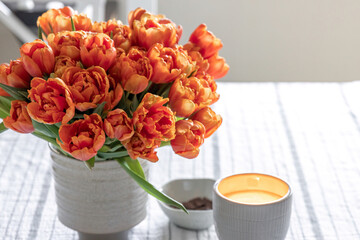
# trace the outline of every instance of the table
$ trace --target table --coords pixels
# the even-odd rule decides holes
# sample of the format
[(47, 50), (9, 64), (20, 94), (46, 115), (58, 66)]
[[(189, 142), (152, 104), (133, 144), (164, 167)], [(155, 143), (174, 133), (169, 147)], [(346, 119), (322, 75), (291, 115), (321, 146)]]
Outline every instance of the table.
[[(348, 240), (360, 239), (360, 82), (350, 83), (219, 83), (220, 101), (214, 105), (214, 110), (223, 116), (224, 122), (215, 135), (207, 139), (198, 158), (193, 160), (185, 159), (171, 153), (171, 149), (165, 148), (159, 152), (160, 161), (152, 166), (151, 181), (157, 187), (172, 179), (180, 178), (209, 177), (217, 179), (232, 173), (247, 172), (259, 172), (277, 175), (289, 181), (294, 192), (294, 203), (290, 228), (286, 240), (304, 239), (329, 240), (335, 239)], [(77, 239), (76, 233), (62, 225), (57, 219), (53, 185), (50, 169), (49, 151), (47, 143), (30, 135), (23, 135), (8, 131), (0, 136), (0, 239), (47, 239), (60, 240)], [(214, 226), (204, 231), (190, 231), (179, 228), (170, 223), (157, 204), (156, 200), (150, 196), (147, 218), (130, 232), (130, 239), (176, 240), (191, 239), (217, 239)]]

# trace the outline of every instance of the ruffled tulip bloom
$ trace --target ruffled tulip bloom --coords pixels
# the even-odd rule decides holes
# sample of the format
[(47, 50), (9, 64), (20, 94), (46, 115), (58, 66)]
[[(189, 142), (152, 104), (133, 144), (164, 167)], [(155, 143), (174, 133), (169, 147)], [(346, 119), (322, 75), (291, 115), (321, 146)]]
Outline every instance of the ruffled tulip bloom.
[(74, 10), (70, 7), (66, 7), (59, 9), (51, 9), (41, 15), (37, 20), (37, 24), (38, 28), (40, 26), (46, 35), (47, 35), (53, 32), (58, 33), (53, 31), (55, 26), (56, 21), (57, 22), (61, 22), (66, 21), (71, 18), (69, 17), (75, 14)]
[(110, 75), (114, 77), (118, 81), (120, 81), (124, 89), (124, 90), (128, 91), (133, 94), (137, 94), (145, 90), (152, 75), (152, 66), (150, 65), (150, 61), (146, 56), (146, 52), (137, 48), (132, 47), (127, 54), (123, 54), (118, 57), (113, 67), (109, 71)]
[(221, 40), (217, 38), (216, 37), (212, 32), (208, 31), (207, 30), (207, 26), (204, 24), (200, 24), (194, 31), (191, 35), (188, 41), (194, 44), (198, 47), (199, 47), (199, 51), (204, 58), (206, 59), (212, 56), (218, 52), (223, 46)]
[(208, 68), (209, 70), (210, 65), (207, 59), (204, 59), (200, 53), (201, 52), (195, 51), (188, 51), (188, 54), (191, 58), (196, 64), (196, 72), (198, 73), (202, 73), (207, 72)]
[(110, 112), (109, 112), (105, 120), (104, 121), (104, 129), (107, 136), (111, 138), (115, 138), (119, 140), (119, 141), (123, 141), (129, 139), (133, 136), (134, 132), (134, 127), (133, 129), (132, 121), (127, 115), (125, 111), (121, 109), (116, 109)]
[(128, 21), (130, 28), (133, 28), (133, 23), (135, 20), (140, 21), (141, 17), (144, 13), (148, 13), (147, 12), (145, 9), (138, 7), (140, 8), (138, 8), (134, 10), (129, 12), (128, 17)]
[(148, 160), (152, 162), (156, 162), (159, 160), (156, 152), (155, 151), (156, 148), (160, 146), (161, 141), (155, 141), (153, 145), (152, 146), (148, 146), (146, 139), (140, 134), (136, 132), (135, 132), (133, 136), (131, 138), (121, 142), (127, 150), (128, 153), (131, 158), (135, 160), (136, 159), (140, 157), (144, 159)]
[(121, 21), (115, 19), (111, 19), (106, 22), (95, 22), (92, 26), (92, 32), (104, 33), (108, 35), (108, 36), (112, 36), (114, 43), (115, 48), (121, 48), (125, 50), (126, 52), (130, 49), (131, 45), (131, 41), (132, 31), (130, 27), (122, 24)]
[(42, 123), (49, 124), (54, 124), (60, 122), (64, 124), (70, 121), (73, 117), (75, 113), (75, 108), (69, 88), (66, 85), (60, 78), (50, 78), (47, 80), (40, 78), (34, 78), (31, 82), (31, 89), (27, 92), (29, 92), (29, 98), (33, 101), (27, 105), (28, 112), (32, 119)]
[(152, 45), (156, 43), (160, 43), (167, 47), (173, 47), (178, 43), (180, 38), (182, 34), (182, 28), (179, 24), (178, 26), (170, 20), (166, 18), (162, 15), (153, 15), (147, 12), (140, 8), (139, 8), (134, 11), (130, 12), (128, 17), (129, 21), (129, 24), (133, 31), (133, 38), (135, 43), (139, 46), (149, 49)]
[(47, 40), (54, 53), (55, 57), (60, 55), (69, 57), (76, 61), (80, 60), (80, 40), (84, 38), (85, 38), (85, 32), (81, 31), (63, 31), (65, 32), (60, 32), (56, 34), (52, 33), (48, 35)]
[(29, 43), (25, 43), (20, 49), (21, 59), (23, 63), (25, 69), (31, 76), (36, 77), (41, 77), (45, 74), (49, 74), (53, 72), (55, 62), (55, 58), (52, 50), (46, 43), (38, 39)]
[(58, 56), (55, 58), (55, 62), (54, 73), (56, 76), (57, 77), (61, 78), (66, 69), (70, 67), (74, 67), (77, 66), (77, 62), (70, 57), (66, 56)]
[(144, 139), (144, 141), (148, 147), (154, 146), (156, 141), (169, 141), (175, 137), (175, 119), (174, 114), (168, 107), (162, 106), (168, 102), (168, 99), (149, 93), (147, 93), (144, 97), (134, 113), (133, 114), (133, 122), (135, 129)]
[(195, 69), (195, 62), (192, 62), (190, 57), (186, 54), (188, 53), (179, 47), (177, 48), (171, 48), (165, 47), (161, 44), (155, 44), (149, 49), (148, 53), (148, 57), (153, 68), (153, 74), (150, 80), (155, 83), (168, 83), (174, 81), (181, 73), (185, 73), (188, 77)]
[(106, 103), (104, 107), (104, 110), (110, 110), (114, 108), (120, 101), (123, 95), (124, 91), (120, 83), (118, 82), (112, 77), (108, 75), (109, 83), (109, 92), (105, 98), (105, 101)]
[[(200, 24), (194, 31), (191, 35), (188, 43), (184, 45), (184, 49), (189, 52), (198, 52), (202, 55), (203, 59), (208, 61), (209, 67), (205, 72), (211, 75), (216, 79), (220, 78), (226, 75), (230, 67), (226, 63), (224, 58), (218, 56), (218, 51), (223, 47), (221, 40), (215, 37), (214, 34), (207, 30), (206, 24)], [(193, 60), (197, 62), (197, 66), (203, 64), (203, 62), (200, 58), (194, 59)], [(190, 55), (194, 56), (194, 53)]]
[(102, 33), (98, 33), (96, 34), (90, 34), (85, 38), (81, 40), (80, 54), (82, 63), (87, 67), (95, 66), (99, 66), (105, 69), (105, 71), (114, 63), (116, 56), (116, 51), (113, 40), (107, 35)]
[(204, 126), (206, 130), (205, 135), (204, 137), (207, 138), (211, 136), (220, 126), (222, 122), (222, 120), (221, 116), (217, 114), (209, 107), (204, 107), (193, 115), (190, 119), (195, 120), (201, 122)]
[[(14, 60), (7, 64), (1, 64), (0, 67), (0, 83), (13, 87), (20, 88), (29, 88), (31, 79), (32, 79), (25, 69), (23, 64), (21, 60)], [(9, 96), (9, 94), (0, 88), (0, 96)]]
[(69, 88), (73, 96), (73, 100), (77, 109), (80, 111), (85, 111), (92, 108), (96, 108), (98, 104), (101, 104), (106, 98), (108, 94), (110, 85), (109, 84), (109, 80), (105, 71), (103, 68), (97, 66), (86, 69), (82, 69), (78, 67), (71, 67), (67, 68), (62, 76), (62, 78)]
[(229, 70), (229, 65), (226, 63), (224, 58), (218, 56), (218, 54), (216, 54), (207, 59), (209, 63), (209, 68), (207, 71), (207, 73), (214, 77), (216, 79), (222, 78), (222, 77), (226, 75)]
[(55, 34), (64, 31), (73, 31), (71, 21), (72, 18), (75, 28), (75, 30), (80, 31), (80, 30), (87, 31), (91, 30), (92, 23), (91, 19), (84, 14), (75, 14), (76, 12), (70, 7), (65, 7), (61, 9), (53, 9), (49, 10), (40, 16), (37, 21), (37, 27), (41, 26), (42, 29), (45, 35), (45, 37), (51, 33)]
[(180, 77), (176, 79), (170, 89), (169, 96), (170, 101), (169, 104), (172, 110), (176, 112), (176, 116), (183, 117), (189, 117), (193, 113), (199, 109), (205, 106), (212, 104), (218, 100), (219, 96), (216, 92), (214, 93), (205, 79), (194, 77), (187, 78), (185, 75), (181, 75)]
[(56, 139), (58, 143), (63, 150), (71, 154), (75, 158), (82, 161), (86, 161), (90, 159), (96, 155), (98, 150), (104, 145), (105, 141), (105, 133), (103, 129), (103, 123), (101, 118), (98, 114), (94, 114), (88, 115), (84, 114), (84, 118), (76, 121), (70, 124), (65, 124), (60, 126), (59, 133), (60, 140)]
[(32, 121), (28, 113), (26, 108), (27, 104), (27, 102), (18, 100), (13, 100), (11, 103), (10, 116), (7, 117), (3, 119), (3, 122), (6, 128), (9, 128), (17, 132), (22, 133), (31, 133), (35, 130), (33, 126)]
[(180, 120), (176, 122), (176, 135), (175, 139), (171, 140), (171, 146), (175, 153), (183, 157), (191, 159), (197, 157), (199, 154), (199, 147), (203, 144), (204, 140), (205, 131), (206, 131), (204, 126), (201, 122), (194, 120)]

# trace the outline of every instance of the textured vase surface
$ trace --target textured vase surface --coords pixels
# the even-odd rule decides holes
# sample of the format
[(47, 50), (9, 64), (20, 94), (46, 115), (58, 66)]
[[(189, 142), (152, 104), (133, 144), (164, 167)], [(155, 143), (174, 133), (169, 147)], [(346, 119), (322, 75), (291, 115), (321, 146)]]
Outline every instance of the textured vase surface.
[[(67, 157), (51, 149), (52, 166), (55, 188), (58, 216), (59, 220), (66, 226), (79, 232), (90, 234), (111, 234), (125, 231), (130, 229), (142, 221), (146, 216), (147, 193), (137, 185), (137, 183), (126, 173), (117, 161), (112, 161), (96, 162), (94, 167), (91, 171), (85, 166), (84, 162)], [(146, 176), (148, 176), (149, 166), (146, 160), (139, 159)]]

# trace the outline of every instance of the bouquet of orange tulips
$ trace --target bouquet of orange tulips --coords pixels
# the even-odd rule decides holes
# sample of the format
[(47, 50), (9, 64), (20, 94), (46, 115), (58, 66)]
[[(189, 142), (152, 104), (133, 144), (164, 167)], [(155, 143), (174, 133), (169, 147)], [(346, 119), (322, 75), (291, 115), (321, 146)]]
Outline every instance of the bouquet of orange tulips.
[(90, 169), (94, 167), (97, 161), (117, 160), (132, 177), (149, 193), (168, 204), (183, 208), (181, 204), (160, 192), (147, 182), (137, 158), (142, 158), (154, 162), (158, 161), (156, 148), (170, 144), (175, 153), (187, 158), (194, 158), (198, 156), (200, 147), (206, 138), (212, 135), (221, 124), (222, 118), (213, 112), (209, 106), (219, 99), (215, 79), (223, 77), (229, 69), (224, 59), (218, 56), (218, 51), (223, 47), (221, 41), (208, 31), (206, 25), (202, 24), (192, 33), (188, 42), (184, 46), (178, 45), (182, 32), (182, 27), (161, 15), (154, 15), (141, 8), (131, 11), (128, 17), (129, 27), (114, 19), (104, 22), (92, 22), (85, 14), (78, 14), (68, 6), (61, 9), (51, 9), (38, 18), (39, 39), (21, 46), (19, 59), (0, 65), (0, 117), (4, 120), (0, 125), (0, 132), (10, 129), (20, 133), (30, 133), (49, 142), (61, 153), (85, 162)]

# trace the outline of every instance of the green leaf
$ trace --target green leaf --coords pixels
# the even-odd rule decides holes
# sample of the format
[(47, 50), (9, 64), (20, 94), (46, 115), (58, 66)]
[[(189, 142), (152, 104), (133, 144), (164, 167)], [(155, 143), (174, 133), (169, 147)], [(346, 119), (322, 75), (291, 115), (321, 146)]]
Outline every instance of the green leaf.
[(103, 112), (104, 107), (106, 103), (107, 102), (103, 102), (97, 106), (94, 110), (93, 113), (96, 113), (101, 116)]
[[(48, 137), (55, 138), (55, 140), (58, 136), (58, 133), (55, 133), (53, 129), (51, 127), (49, 128), (46, 124), (40, 123), (34, 120), (32, 120), (32, 123), (35, 129), (39, 132)], [(56, 129), (56, 126), (55, 127)]]
[(59, 137), (59, 129), (56, 125), (44, 124), (43, 124), (53, 135), (56, 139), (57, 138)]
[(92, 158), (84, 162), (85, 164), (89, 169), (90, 170), (92, 170), (95, 164), (95, 157), (92, 157)]
[(130, 110), (133, 112), (136, 110), (139, 104), (139, 102), (137, 96), (138, 95), (134, 95), (134, 96), (131, 103)]
[(1, 123), (0, 124), (0, 134), (9, 129), (7, 128), (6, 128), (3, 122)]
[(110, 36), (111, 39), (113, 39), (113, 31), (111, 31)]
[(110, 150), (112, 149), (108, 146), (107, 145), (103, 145), (99, 150), (100, 152), (104, 152), (105, 153), (109, 151)]
[(3, 119), (7, 117), (8, 115), (9, 117), (9, 112), (2, 108), (2, 106), (0, 106), (0, 118)]
[(120, 152), (109, 152), (111, 153), (107, 152), (106, 153), (102, 152), (98, 152), (98, 156), (102, 158), (107, 159), (120, 158), (124, 157), (128, 155), (128, 152), (126, 151), (122, 151)]
[(35, 136), (40, 138), (54, 145), (55, 146), (60, 149), (60, 148), (58, 144), (56, 141), (56, 139), (51, 137), (47, 136), (44, 134), (40, 132), (34, 131), (32, 134)]
[(134, 172), (144, 179), (146, 179), (143, 169), (141, 165), (137, 159), (135, 160), (134, 160), (129, 157), (124, 157), (123, 160), (124, 158), (126, 162), (132, 171)]
[(24, 96), (26, 91), (27, 94), (27, 90), (25, 89), (17, 88), (8, 86), (4, 84), (0, 83), (0, 87), (9, 94), (16, 99), (26, 101), (28, 100), (26, 96)]
[(76, 30), (73, 19), (71, 16), (71, 21), (72, 31), (76, 31)]
[(141, 187), (148, 193), (156, 198), (160, 201), (164, 202), (164, 203), (178, 208), (183, 210), (184, 212), (188, 213), (186, 209), (182, 204), (163, 193), (156, 189), (153, 185), (148, 182), (143, 178), (133, 171), (127, 163), (125, 159), (116, 159), (123, 168), (139, 185)]
[(10, 111), (11, 107), (11, 103), (13, 100), (17, 100), (11, 97), (4, 96), (0, 96), (0, 103), (2, 107), (3, 105), (3, 109), (5, 109), (9, 111)]

